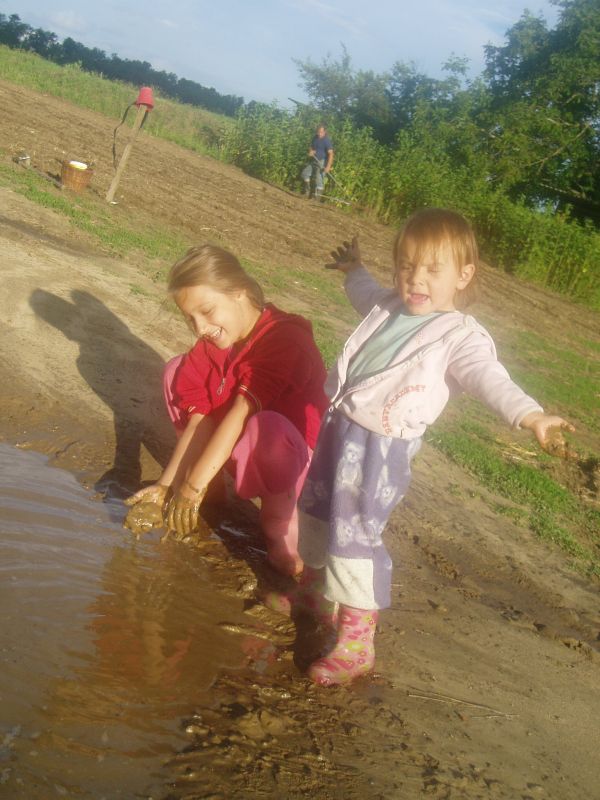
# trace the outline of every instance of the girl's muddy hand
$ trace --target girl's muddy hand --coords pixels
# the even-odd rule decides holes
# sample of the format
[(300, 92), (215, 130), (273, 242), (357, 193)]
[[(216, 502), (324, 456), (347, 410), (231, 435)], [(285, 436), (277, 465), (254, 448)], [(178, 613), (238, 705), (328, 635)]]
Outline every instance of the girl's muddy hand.
[(139, 503), (153, 503), (162, 506), (164, 503), (169, 487), (158, 483), (143, 488), (130, 497), (123, 501), (126, 506), (134, 506)]
[(360, 250), (358, 243), (358, 238), (354, 237), (351, 242), (346, 241), (330, 254), (334, 261), (326, 264), (324, 268), (331, 269), (336, 269), (345, 273), (362, 266)]
[(571, 458), (568, 442), (564, 438), (562, 431), (575, 432), (574, 426), (566, 420), (556, 415), (549, 415), (542, 412), (532, 412), (522, 419), (519, 426), (532, 430), (537, 439), (539, 444), (544, 450), (550, 454), (564, 458)]
[(124, 504), (131, 507), (124, 520), (123, 526), (131, 531), (137, 536), (154, 528), (163, 526), (163, 508), (169, 487), (161, 484), (154, 484), (140, 490), (132, 496), (124, 500)]
[[(572, 452), (568, 441), (566, 440), (561, 431), (561, 426), (552, 426), (545, 431), (545, 439), (541, 446), (548, 454), (561, 458), (568, 459), (572, 457)], [(573, 431), (572, 425), (566, 428)]]
[(199, 527), (200, 521), (199, 508), (206, 492), (206, 488), (191, 497), (179, 490), (168, 502), (165, 515), (165, 521), (167, 529), (175, 532), (178, 539), (190, 534)]

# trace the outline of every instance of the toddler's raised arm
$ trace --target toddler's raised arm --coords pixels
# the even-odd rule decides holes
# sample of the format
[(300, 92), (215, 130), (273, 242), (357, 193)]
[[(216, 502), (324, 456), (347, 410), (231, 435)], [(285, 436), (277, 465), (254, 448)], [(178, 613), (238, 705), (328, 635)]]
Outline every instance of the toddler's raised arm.
[(347, 274), (349, 272), (362, 266), (360, 249), (358, 243), (358, 237), (354, 236), (351, 242), (345, 241), (335, 250), (331, 251), (330, 255), (335, 260), (326, 264), (324, 268), (338, 270)]
[(358, 237), (354, 236), (351, 242), (345, 241), (335, 250), (331, 251), (331, 257), (335, 260), (326, 264), (325, 268), (339, 271), (345, 274), (344, 288), (351, 303), (357, 312), (364, 317), (371, 311), (374, 306), (384, 302), (391, 297), (396, 297), (396, 291), (381, 286), (370, 274), (362, 262), (362, 258), (358, 242)]

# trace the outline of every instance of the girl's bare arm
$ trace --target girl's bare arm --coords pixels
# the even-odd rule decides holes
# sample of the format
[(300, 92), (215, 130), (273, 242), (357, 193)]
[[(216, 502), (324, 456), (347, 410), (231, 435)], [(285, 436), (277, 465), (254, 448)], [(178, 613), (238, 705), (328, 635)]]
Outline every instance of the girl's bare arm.
[[(200, 442), (201, 452), (197, 452), (197, 457), (191, 459), (191, 463), (186, 476), (186, 481), (201, 490), (206, 488), (230, 457), (234, 447), (243, 432), (246, 421), (255, 409), (250, 400), (243, 394), (237, 394), (231, 407), (221, 422), (213, 431), (208, 441)], [(188, 496), (193, 495), (184, 482), (180, 490), (183, 495)], [(192, 439), (191, 446), (194, 451), (196, 443)]]
[(188, 447), (188, 454), (186, 461), (190, 466), (177, 491), (171, 498), (165, 511), (165, 522), (168, 530), (174, 530), (180, 537), (189, 534), (198, 527), (200, 506), (210, 482), (229, 459), (235, 445), (242, 433), (247, 419), (255, 409), (245, 395), (236, 395), (232, 406), (222, 421), (214, 430), (208, 441), (203, 441), (201, 446), (192, 439)]

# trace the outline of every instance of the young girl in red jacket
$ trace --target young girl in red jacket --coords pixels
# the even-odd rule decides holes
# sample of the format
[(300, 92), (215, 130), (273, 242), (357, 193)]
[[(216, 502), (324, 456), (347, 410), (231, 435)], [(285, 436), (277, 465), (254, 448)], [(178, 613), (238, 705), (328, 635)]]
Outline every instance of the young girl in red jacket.
[(261, 497), (260, 523), (267, 542), (267, 560), (282, 574), (295, 575), (303, 568), (298, 552), (298, 517), (296, 505), (311, 459), (327, 400), (323, 388), (326, 372), (308, 321), (301, 316), (289, 314), (264, 301), (262, 288), (243, 269), (235, 256), (226, 250), (209, 244), (192, 248), (170, 269), (168, 289), (198, 339), (192, 350), (167, 362), (164, 375), (164, 391), (167, 408), (178, 434), (178, 442), (167, 465), (156, 484), (142, 489), (125, 502), (131, 506), (148, 502), (160, 505), (166, 527), (182, 537), (198, 527), (200, 506), (210, 484), (225, 466), (233, 475), (236, 492), (242, 499)]

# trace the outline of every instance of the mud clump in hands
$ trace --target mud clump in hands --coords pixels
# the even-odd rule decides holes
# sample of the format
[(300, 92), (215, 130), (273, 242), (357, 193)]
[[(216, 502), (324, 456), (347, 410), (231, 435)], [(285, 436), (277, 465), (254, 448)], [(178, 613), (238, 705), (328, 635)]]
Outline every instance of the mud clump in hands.
[(155, 528), (163, 527), (164, 525), (162, 506), (154, 502), (147, 501), (138, 503), (129, 509), (124, 521), (124, 527), (128, 528), (132, 533), (138, 537), (142, 534), (150, 531)]
[(164, 527), (164, 509), (169, 487), (159, 484), (154, 484), (140, 490), (135, 494), (123, 502), (130, 507), (122, 525), (138, 537), (143, 533), (148, 532), (154, 528)]

